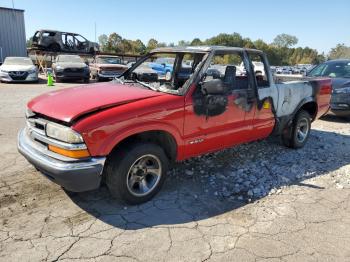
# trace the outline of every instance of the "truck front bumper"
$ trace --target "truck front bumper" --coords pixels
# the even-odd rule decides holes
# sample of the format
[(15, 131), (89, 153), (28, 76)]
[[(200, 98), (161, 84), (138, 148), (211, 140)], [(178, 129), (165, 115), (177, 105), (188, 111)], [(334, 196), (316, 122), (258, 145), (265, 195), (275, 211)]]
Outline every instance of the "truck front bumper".
[(72, 162), (59, 160), (47, 155), (38, 146), (37, 148), (26, 131), (26, 129), (22, 129), (18, 135), (18, 151), (37, 169), (48, 178), (54, 182), (60, 185), (69, 191), (76, 192), (81, 192), (95, 189), (100, 186), (101, 179), (106, 157), (93, 157), (86, 159)]

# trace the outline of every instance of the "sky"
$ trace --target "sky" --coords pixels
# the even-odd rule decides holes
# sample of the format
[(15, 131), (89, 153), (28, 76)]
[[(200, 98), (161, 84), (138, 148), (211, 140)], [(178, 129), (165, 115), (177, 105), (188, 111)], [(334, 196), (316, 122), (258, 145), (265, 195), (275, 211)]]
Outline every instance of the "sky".
[[(236, 32), (253, 40), (261, 39), (270, 44), (276, 35), (283, 33), (294, 35), (299, 39), (297, 46), (308, 46), (326, 54), (340, 42), (350, 46), (350, 0), (295, 0), (289, 1), (255, 0), (246, 1), (212, 0), (178, 0), (174, 1), (158, 0), (124, 0), (120, 1), (104, 0), (61, 0), (57, 1), (29, 0), (13, 0), (14, 8), (25, 9), (25, 22), (27, 39), (33, 35), (37, 29), (53, 29), (78, 33), (90, 40), (95, 41), (95, 22), (96, 26), (97, 36), (116, 32), (124, 38), (135, 40), (140, 39), (146, 44), (150, 38), (154, 38), (161, 42), (176, 43), (180, 40), (190, 41), (196, 37), (204, 40), (220, 33), (231, 33)], [(0, 6), (7, 7), (12, 7), (12, 0), (0, 0)]]

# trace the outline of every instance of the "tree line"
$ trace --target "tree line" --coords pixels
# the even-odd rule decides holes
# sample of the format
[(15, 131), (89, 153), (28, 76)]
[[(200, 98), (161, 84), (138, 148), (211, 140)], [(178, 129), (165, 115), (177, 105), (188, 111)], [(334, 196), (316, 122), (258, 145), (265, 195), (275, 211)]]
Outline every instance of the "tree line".
[[(327, 58), (323, 53), (321, 55), (317, 50), (307, 47), (293, 47), (298, 44), (298, 39), (294, 36), (286, 34), (281, 34), (275, 37), (272, 43), (267, 43), (260, 39), (253, 41), (249, 38), (244, 38), (238, 33), (229, 34), (221, 33), (216, 36), (203, 40), (195, 38), (191, 41), (180, 40), (177, 44), (177, 46), (190, 46), (211, 45), (232, 46), (237, 47), (254, 48), (264, 51), (268, 57), (271, 65), (284, 65), (307, 64), (316, 64), (324, 62)], [(112, 33), (108, 36), (104, 34), (98, 37), (101, 51), (128, 54), (142, 55), (157, 47), (171, 47), (176, 45), (173, 43), (169, 43), (159, 42), (155, 39), (150, 39), (145, 45), (140, 39), (134, 40), (129, 40), (122, 37), (116, 33)]]

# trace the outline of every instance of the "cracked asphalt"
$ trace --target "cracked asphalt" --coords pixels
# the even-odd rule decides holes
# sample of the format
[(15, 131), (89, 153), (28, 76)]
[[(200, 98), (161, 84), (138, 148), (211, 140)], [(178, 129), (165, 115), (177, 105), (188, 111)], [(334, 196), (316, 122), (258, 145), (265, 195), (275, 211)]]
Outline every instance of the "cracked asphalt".
[(350, 123), (330, 115), (314, 123), (310, 139), (304, 148), (297, 151), (285, 148), (273, 139), (257, 142), (179, 163), (169, 172), (169, 176), (161, 192), (151, 202), (138, 206), (125, 206), (112, 199), (104, 186), (98, 191), (77, 194), (67, 192), (40, 175), (16, 150), (17, 131), (24, 125), (25, 104), (28, 100), (52, 89), (63, 88), (75, 84), (60, 84), (51, 89), (43, 84), (0, 84), (0, 261), (186, 261), (350, 261)]

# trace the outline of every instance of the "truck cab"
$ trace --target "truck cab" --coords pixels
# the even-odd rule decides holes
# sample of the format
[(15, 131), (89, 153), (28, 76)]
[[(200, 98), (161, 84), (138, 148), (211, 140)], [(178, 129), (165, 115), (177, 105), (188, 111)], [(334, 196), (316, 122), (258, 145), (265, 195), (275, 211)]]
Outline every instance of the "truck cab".
[[(168, 168), (174, 162), (256, 140), (265, 138), (271, 135), (279, 135), (286, 146), (297, 149), (305, 145), (310, 134), (311, 122), (326, 113), (330, 107), (331, 79), (305, 79), (284, 83), (274, 83), (266, 55), (259, 50), (229, 47), (210, 47), (185, 47), (156, 49), (139, 60), (113, 82), (88, 85), (83, 88), (68, 88), (39, 96), (28, 103), (27, 118), (27, 127), (19, 132), (18, 149), (36, 168), (56, 183), (71, 191), (79, 192), (99, 188), (101, 181), (105, 181), (112, 195), (125, 202), (132, 204), (142, 203), (152, 198), (160, 189), (166, 177)], [(153, 62), (166, 57), (173, 57), (170, 78), (139, 77), (138, 68), (143, 68)]]

